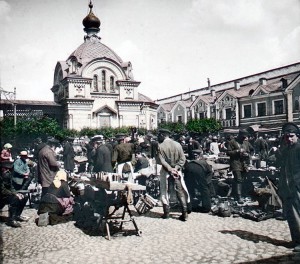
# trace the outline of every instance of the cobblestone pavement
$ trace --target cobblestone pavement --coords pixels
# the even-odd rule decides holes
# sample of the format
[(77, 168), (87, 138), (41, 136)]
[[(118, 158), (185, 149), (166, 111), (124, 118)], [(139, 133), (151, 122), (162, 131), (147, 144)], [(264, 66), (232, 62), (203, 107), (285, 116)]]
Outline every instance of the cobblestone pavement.
[[(1, 261), (6, 264), (21, 263), (115, 263), (252, 263), (300, 263), (300, 254), (294, 253), (290, 243), (290, 236), (288, 227), (286, 222), (273, 219), (257, 222), (238, 217), (239, 218), (230, 217), (224, 218), (207, 214), (191, 213), (187, 222), (178, 221), (179, 212), (173, 211), (169, 220), (161, 219), (162, 207), (156, 207), (145, 215), (139, 216), (135, 213), (137, 225), (142, 232), (142, 236), (119, 233), (113, 235), (110, 241), (101, 236), (100, 232), (83, 230), (75, 226), (75, 221), (53, 226), (39, 227), (35, 224), (36, 209), (26, 209), (23, 214), (32, 218), (26, 223), (22, 223), (22, 228), (11, 228), (0, 222), (0, 229), (2, 238)], [(133, 229), (133, 223), (125, 223), (125, 229)]]

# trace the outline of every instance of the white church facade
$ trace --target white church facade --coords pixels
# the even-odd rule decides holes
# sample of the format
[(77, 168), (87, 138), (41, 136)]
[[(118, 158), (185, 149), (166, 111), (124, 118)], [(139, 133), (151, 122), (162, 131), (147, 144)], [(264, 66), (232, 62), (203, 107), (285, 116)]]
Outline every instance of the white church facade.
[(84, 42), (70, 55), (66, 61), (58, 61), (55, 68), (53, 86), (51, 89), (54, 95), (54, 101), (62, 106), (63, 116), (63, 124), (64, 128), (80, 130), (85, 127), (94, 128), (130, 126), (150, 130), (156, 129), (157, 123), (157, 110), (158, 106), (154, 101), (138, 92), (140, 82), (135, 80), (132, 73), (132, 67), (131, 62), (125, 62), (111, 49), (102, 43), (99, 34), (101, 21), (94, 15), (92, 2), (90, 1), (89, 6), (90, 10), (88, 15), (83, 19), (84, 31), (87, 33), (84, 37)]

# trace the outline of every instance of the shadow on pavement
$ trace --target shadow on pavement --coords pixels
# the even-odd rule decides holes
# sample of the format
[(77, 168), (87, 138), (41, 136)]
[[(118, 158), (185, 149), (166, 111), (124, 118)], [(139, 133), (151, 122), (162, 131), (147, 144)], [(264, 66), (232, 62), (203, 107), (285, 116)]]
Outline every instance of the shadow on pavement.
[(240, 264), (266, 264), (277, 263), (281, 263), (296, 264), (300, 262), (300, 256), (292, 253), (293, 254), (289, 254), (281, 256), (273, 257), (265, 259), (258, 260), (246, 262), (240, 262)]
[[(255, 243), (264, 242), (272, 244), (276, 246), (282, 246), (288, 248), (293, 248), (293, 244), (291, 241), (279, 240), (268, 237), (269, 236), (260, 235), (250, 232), (242, 230), (222, 230), (221, 233), (226, 234), (232, 234), (237, 236), (243, 239), (254, 242)], [(241, 262), (241, 263), (246, 264), (256, 264), (283, 263), (287, 263), (291, 264), (296, 263), (300, 263), (300, 253), (291, 253), (285, 255), (272, 257), (270, 258), (252, 261), (245, 262)]]
[(292, 242), (287, 241), (283, 240), (279, 240), (271, 238), (267, 236), (261, 235), (246, 231), (242, 230), (222, 230), (221, 233), (226, 234), (232, 234), (237, 236), (243, 239), (251, 241), (255, 243), (261, 242), (265, 242), (278, 246), (282, 246), (288, 248), (293, 248), (293, 246)]

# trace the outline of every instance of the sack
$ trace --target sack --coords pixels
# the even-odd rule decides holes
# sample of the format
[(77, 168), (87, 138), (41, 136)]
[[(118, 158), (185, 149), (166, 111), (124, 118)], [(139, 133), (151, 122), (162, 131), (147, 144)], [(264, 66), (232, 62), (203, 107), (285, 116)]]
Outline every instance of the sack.
[(40, 214), (38, 220), (38, 226), (47, 226), (49, 223), (49, 215), (47, 211), (46, 213)]
[(231, 207), (229, 201), (221, 201), (218, 205), (218, 215), (222, 217), (230, 217), (232, 212)]

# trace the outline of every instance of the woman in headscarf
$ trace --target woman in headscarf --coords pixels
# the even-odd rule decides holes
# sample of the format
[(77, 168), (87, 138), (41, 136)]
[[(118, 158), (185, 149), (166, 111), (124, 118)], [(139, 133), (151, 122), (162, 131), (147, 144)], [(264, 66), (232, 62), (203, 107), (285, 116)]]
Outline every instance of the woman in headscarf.
[(69, 187), (67, 181), (67, 173), (63, 170), (59, 170), (56, 175), (48, 190), (48, 193), (43, 196), (40, 203), (38, 213), (39, 215), (47, 213), (49, 214), (49, 223), (52, 225), (66, 222), (72, 219), (72, 215), (74, 202), (74, 198), (71, 195)]

